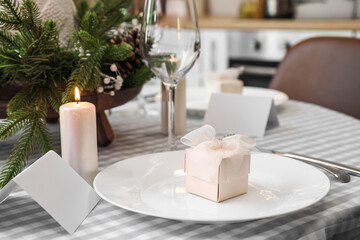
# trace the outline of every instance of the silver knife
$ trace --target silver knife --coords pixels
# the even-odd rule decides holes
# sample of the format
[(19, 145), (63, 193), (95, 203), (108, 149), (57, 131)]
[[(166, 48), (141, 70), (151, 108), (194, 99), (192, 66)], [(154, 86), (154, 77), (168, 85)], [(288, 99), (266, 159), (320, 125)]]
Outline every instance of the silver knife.
[(316, 164), (320, 164), (336, 168), (343, 170), (352, 175), (360, 177), (360, 168), (357, 167), (344, 164), (330, 161), (318, 158), (316, 158), (308, 156), (295, 153), (287, 152), (281, 152), (273, 150), (269, 150), (260, 148), (256, 148), (260, 151), (263, 152), (271, 153), (295, 159), (302, 161)]

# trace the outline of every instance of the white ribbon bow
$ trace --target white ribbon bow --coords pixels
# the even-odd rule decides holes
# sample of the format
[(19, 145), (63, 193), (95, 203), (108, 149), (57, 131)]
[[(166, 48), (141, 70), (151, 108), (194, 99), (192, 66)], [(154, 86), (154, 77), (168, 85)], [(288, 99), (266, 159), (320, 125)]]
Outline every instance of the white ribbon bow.
[[(250, 154), (250, 148), (254, 147), (256, 144), (254, 140), (244, 135), (239, 135), (239, 134), (226, 137), (221, 140), (215, 139), (216, 131), (211, 125), (206, 125), (189, 133), (180, 139), (183, 144), (193, 148), (190, 152), (189, 156), (187, 156), (187, 173), (207, 181), (213, 182), (217, 182), (219, 181), (218, 177), (219, 167), (223, 159), (228, 158), (233, 165), (241, 167), (241, 163), (235, 161), (242, 161), (242, 156)], [(229, 173), (227, 177), (236, 177)], [(233, 172), (236, 176), (236, 171), (229, 170), (229, 172)]]

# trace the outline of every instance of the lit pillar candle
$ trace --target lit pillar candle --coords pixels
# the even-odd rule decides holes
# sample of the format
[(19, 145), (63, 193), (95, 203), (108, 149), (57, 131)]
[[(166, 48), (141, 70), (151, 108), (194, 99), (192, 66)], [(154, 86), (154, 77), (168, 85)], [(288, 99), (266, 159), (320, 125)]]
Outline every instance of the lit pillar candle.
[(63, 104), (60, 108), (60, 120), (61, 142), (61, 146), (62, 158), (82, 177), (92, 186), (93, 185), (93, 181), (98, 171), (97, 139), (96, 130), (96, 112), (95, 107), (92, 103), (86, 102), (80, 102), (80, 96), (78, 88), (76, 86), (75, 93), (75, 102)]

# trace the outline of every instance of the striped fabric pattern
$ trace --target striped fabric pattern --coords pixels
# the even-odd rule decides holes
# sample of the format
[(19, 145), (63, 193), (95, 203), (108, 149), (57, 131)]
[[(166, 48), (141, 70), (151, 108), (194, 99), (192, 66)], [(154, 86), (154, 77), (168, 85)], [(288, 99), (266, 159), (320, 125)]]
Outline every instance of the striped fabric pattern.
[[(114, 206), (102, 200), (73, 235), (69, 235), (64, 229), (33, 200), (23, 191), (18, 191), (14, 193), (4, 202), (0, 206), (0, 239), (137, 239), (271, 239), (275, 240), (284, 239), (355, 239), (360, 238), (360, 178), (353, 177), (350, 183), (345, 184), (334, 181), (331, 177), (331, 189), (324, 199), (312, 206), (297, 212), (282, 216), (249, 222), (217, 225), (196, 224), (158, 218), (134, 213)], [(289, 101), (278, 108), (280, 127), (267, 131), (265, 137), (256, 139), (260, 147), (285, 151), (290, 151), (354, 165), (360, 166), (360, 121), (340, 113), (311, 104)], [(167, 138), (161, 134), (160, 117), (137, 118), (119, 111), (112, 114), (109, 118), (114, 130), (116, 139), (109, 147), (99, 148), (99, 165), (100, 169), (118, 161), (131, 157), (150, 153), (162, 150), (166, 146)], [(17, 138), (0, 143), (0, 164), (3, 164)], [(59, 124), (49, 125), (55, 138), (56, 149), (60, 154)], [(188, 119), (188, 131), (201, 126), (201, 119)], [(36, 154), (30, 162), (40, 156)]]

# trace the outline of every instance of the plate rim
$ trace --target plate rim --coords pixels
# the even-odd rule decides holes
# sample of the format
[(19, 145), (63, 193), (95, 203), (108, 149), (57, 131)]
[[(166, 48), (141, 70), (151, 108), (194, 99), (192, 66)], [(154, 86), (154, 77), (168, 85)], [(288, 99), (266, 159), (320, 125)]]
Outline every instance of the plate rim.
[[(164, 214), (151, 213), (137, 209), (122, 205), (121, 206), (110, 199), (104, 196), (97, 186), (96, 182), (101, 173), (107, 169), (125, 161), (130, 161), (135, 158), (143, 158), (154, 155), (170, 153), (166, 150), (165, 152), (153, 153), (136, 156), (120, 160), (106, 167), (100, 171), (98, 173), (94, 179), (93, 184), (94, 189), (99, 196), (107, 202), (115, 206), (132, 212), (154, 217), (185, 222), (204, 224), (233, 223), (247, 222), (256, 220), (272, 218), (273, 217), (279, 217), (297, 212), (305, 209), (321, 201), (329, 192), (331, 188), (331, 182), (328, 176), (323, 172), (314, 166), (295, 159), (288, 158), (289, 161), (294, 161), (312, 168), (315, 170), (326, 179), (326, 188), (324, 192), (314, 201), (297, 209), (278, 214), (279, 213), (270, 214), (267, 216), (254, 217), (250, 217), (245, 219), (239, 219), (217, 220), (191, 220), (187, 218), (177, 217), (173, 217), (170, 215), (165, 216)], [(254, 153), (256, 154), (273, 155), (268, 153)], [(180, 150), (178, 151), (171, 151), (174, 152), (184, 152), (184, 150)], [(276, 156), (280, 158), (284, 158), (286, 157), (280, 156)]]

